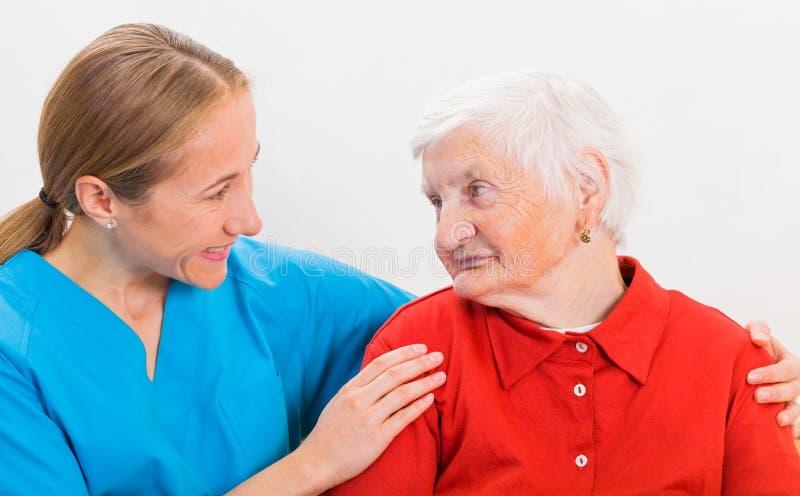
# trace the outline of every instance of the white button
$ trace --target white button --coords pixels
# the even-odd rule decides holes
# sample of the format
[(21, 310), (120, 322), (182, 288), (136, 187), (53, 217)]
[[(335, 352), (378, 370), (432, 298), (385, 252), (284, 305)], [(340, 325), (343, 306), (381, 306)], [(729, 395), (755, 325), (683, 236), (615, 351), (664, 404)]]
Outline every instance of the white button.
[(573, 391), (576, 396), (581, 397), (585, 395), (586, 391), (586, 387), (582, 384), (578, 383), (580, 384), (575, 385)]
[(580, 468), (582, 468), (586, 466), (588, 462), (588, 458), (584, 455), (582, 454), (578, 456), (577, 456), (575, 460), (576, 465)]
[(576, 346), (577, 351), (581, 353), (585, 353), (588, 349), (588, 345), (586, 343), (582, 342), (576, 342), (575, 346)]

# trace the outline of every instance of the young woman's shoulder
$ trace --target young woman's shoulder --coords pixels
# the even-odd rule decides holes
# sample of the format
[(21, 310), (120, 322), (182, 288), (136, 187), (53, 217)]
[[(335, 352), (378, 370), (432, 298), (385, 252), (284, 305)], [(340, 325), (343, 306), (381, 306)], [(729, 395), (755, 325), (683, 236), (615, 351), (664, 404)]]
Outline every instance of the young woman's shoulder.
[(21, 371), (26, 368), (25, 357), (30, 339), (33, 317), (36, 311), (38, 300), (18, 285), (14, 273), (7, 265), (0, 266), (0, 355)]

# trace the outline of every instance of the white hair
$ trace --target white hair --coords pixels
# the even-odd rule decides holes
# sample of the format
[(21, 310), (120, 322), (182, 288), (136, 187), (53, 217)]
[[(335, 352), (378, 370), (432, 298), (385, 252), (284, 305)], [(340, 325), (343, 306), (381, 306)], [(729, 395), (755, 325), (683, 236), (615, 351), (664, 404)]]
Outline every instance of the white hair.
[(425, 150), (458, 128), (467, 127), (476, 131), (501, 153), (525, 168), (532, 167), (540, 179), (546, 192), (553, 199), (566, 201), (570, 190), (566, 178), (577, 179), (582, 174), (602, 183), (601, 171), (591, 163), (583, 163), (578, 159), (582, 150), (592, 148), (598, 150), (607, 161), (609, 172), (609, 195), (598, 220), (618, 243), (622, 240), (623, 230), (633, 206), (637, 179), (636, 161), (628, 143), (621, 121), (594, 89), (584, 83), (528, 69), (521, 69), (487, 76), (470, 81), (441, 96), (426, 111), (412, 143), (414, 158), (422, 157)]

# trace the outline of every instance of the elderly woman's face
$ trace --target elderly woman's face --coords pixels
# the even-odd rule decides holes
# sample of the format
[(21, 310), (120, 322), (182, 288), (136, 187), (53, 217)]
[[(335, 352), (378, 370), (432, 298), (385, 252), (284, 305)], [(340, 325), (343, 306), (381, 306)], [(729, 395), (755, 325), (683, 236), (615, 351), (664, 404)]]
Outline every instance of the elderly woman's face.
[(258, 151), (255, 129), (255, 114), (252, 99), (247, 92), (226, 96), (200, 124), (194, 136), (173, 155), (179, 172), (154, 187), (146, 204), (139, 206), (122, 207), (117, 217), (118, 225), (116, 234), (121, 248), (130, 263), (203, 288), (214, 288), (225, 279), (230, 246), (240, 234), (254, 235), (260, 231), (262, 224), (253, 204), (251, 166)]
[(576, 243), (577, 209), (574, 205), (554, 202), (547, 198), (536, 175), (500, 157), (476, 132), (460, 128), (425, 150), (423, 157), (423, 189), (436, 210), (437, 225), (435, 242), (438, 255), (453, 279), (454, 289), (460, 296), (491, 305), (496, 299), (518, 291), (536, 290), (540, 283), (559, 263)]

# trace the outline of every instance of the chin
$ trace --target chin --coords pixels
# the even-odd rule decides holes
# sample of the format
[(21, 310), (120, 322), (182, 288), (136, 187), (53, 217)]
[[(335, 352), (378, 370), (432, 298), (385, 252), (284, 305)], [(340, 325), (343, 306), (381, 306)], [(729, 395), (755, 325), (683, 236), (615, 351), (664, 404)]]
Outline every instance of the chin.
[(222, 269), (218, 273), (208, 274), (210, 273), (202, 274), (196, 274), (189, 278), (186, 282), (191, 285), (202, 289), (211, 290), (216, 288), (223, 283), (227, 275), (227, 269)]
[(455, 293), (462, 298), (482, 303), (482, 299), (493, 292), (498, 289), (498, 283), (490, 276), (481, 271), (467, 271), (456, 275), (453, 279), (453, 288)]

